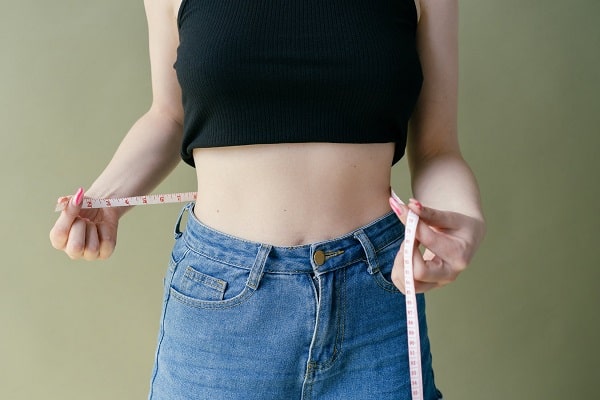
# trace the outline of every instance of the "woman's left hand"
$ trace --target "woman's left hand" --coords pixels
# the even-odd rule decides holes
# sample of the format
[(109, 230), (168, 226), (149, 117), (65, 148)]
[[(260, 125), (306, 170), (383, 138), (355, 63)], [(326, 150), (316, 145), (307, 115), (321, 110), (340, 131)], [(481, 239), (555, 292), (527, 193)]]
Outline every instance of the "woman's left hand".
[[(405, 224), (409, 209), (419, 216), (419, 221), (416, 231), (415, 250), (413, 254), (413, 266), (416, 292), (420, 293), (444, 286), (454, 281), (462, 271), (466, 269), (485, 234), (485, 224), (483, 220), (460, 213), (435, 209), (424, 206), (419, 202), (411, 198), (408, 205), (401, 204), (392, 198), (394, 210), (403, 223)], [(404, 242), (395, 260), (392, 272), (392, 281), (404, 294), (404, 265), (403, 260)], [(418, 248), (419, 244), (423, 245), (426, 249), (422, 255)]]

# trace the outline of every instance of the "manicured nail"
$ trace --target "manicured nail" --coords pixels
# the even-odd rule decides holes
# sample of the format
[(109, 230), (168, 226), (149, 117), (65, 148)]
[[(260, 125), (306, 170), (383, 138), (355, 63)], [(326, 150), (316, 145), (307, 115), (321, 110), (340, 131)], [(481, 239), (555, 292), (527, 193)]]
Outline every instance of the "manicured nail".
[(402, 209), (401, 208), (393, 197), (390, 197), (389, 199), (389, 203), (392, 209), (399, 218), (403, 213)]
[(423, 205), (420, 202), (413, 198), (412, 197), (409, 201), (413, 204), (419, 209), (421, 210), (423, 209)]
[(78, 206), (82, 204), (83, 199), (83, 195), (84, 191), (83, 188), (79, 188), (74, 195), (71, 200), (73, 205)]

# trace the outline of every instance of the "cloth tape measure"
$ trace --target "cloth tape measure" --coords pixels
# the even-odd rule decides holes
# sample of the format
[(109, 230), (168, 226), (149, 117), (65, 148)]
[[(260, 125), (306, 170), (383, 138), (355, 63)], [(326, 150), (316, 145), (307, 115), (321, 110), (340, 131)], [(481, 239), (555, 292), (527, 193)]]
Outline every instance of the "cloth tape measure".
[[(404, 249), (403, 255), (406, 310), (406, 320), (409, 360), (409, 370), (412, 396), (412, 400), (423, 400), (420, 341), (417, 306), (413, 272), (413, 253), (415, 245), (415, 236), (419, 217), (409, 209), (405, 226)], [(142, 205), (174, 203), (196, 201), (197, 192), (185, 192), (183, 193), (159, 194), (117, 198), (96, 199), (83, 197), (82, 209), (103, 208)], [(65, 207), (64, 203), (58, 203), (54, 211), (62, 211)], [(404, 204), (392, 190), (391, 195), (397, 202)], [(391, 203), (393, 209), (396, 207)]]
[[(187, 192), (185, 193), (159, 194), (139, 196), (116, 198), (98, 199), (83, 197), (82, 209), (102, 208), (119, 207), (141, 205), (161, 204), (185, 202), (196, 201), (197, 192)], [(64, 203), (58, 203), (56, 206), (55, 211), (62, 211), (65, 207)]]
[[(409, 360), (409, 368), (412, 396), (412, 400), (423, 400), (423, 392), (421, 360), (420, 339), (417, 306), (413, 270), (413, 254), (415, 246), (415, 236), (419, 218), (414, 212), (409, 210), (405, 226), (404, 246), (403, 253), (404, 275), (406, 311), (406, 318)], [(404, 204), (400, 198), (392, 191), (392, 197), (399, 203)], [(390, 204), (395, 211), (395, 207), (390, 201)]]

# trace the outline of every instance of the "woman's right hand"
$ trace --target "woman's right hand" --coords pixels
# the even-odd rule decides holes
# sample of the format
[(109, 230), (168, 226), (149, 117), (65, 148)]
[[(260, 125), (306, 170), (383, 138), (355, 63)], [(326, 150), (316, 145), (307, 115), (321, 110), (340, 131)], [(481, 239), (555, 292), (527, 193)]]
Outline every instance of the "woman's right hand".
[(112, 254), (116, 245), (117, 230), (120, 213), (115, 208), (89, 209), (82, 209), (83, 197), (83, 189), (81, 188), (72, 196), (58, 198), (58, 203), (63, 203), (65, 206), (50, 232), (50, 240), (53, 247), (64, 252), (72, 259), (83, 259), (87, 260), (106, 259)]

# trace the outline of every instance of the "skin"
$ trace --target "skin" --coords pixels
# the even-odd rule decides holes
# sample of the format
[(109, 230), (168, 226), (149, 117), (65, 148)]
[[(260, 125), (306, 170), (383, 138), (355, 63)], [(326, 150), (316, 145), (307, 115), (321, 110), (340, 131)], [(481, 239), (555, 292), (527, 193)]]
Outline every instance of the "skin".
[[(288, 246), (330, 239), (344, 234), (389, 212), (391, 162), (394, 149), (394, 143), (368, 144), (299, 143), (294, 144), (256, 145), (194, 150), (198, 188), (198, 201), (194, 211), (200, 220), (214, 228), (245, 239)], [(457, 130), (458, 51), (457, 36), (458, 0), (420, 0), (417, 39), (425, 80), (411, 123), (407, 151), (414, 197), (418, 199), (398, 208), (398, 215), (403, 221), (409, 208), (420, 216), (416, 239), (426, 250), (423, 254), (415, 250), (414, 271), (417, 292), (422, 292), (451, 283), (467, 267), (485, 234), (485, 225), (476, 180), (460, 152)], [(148, 22), (153, 95), (152, 107), (131, 128), (108, 165), (85, 194), (90, 198), (121, 197), (149, 193), (178, 165), (183, 115), (180, 88), (173, 68), (178, 42), (176, 19), (181, 0), (144, 0)], [(74, 259), (94, 260), (107, 258), (113, 253), (116, 243), (118, 220), (129, 208), (81, 210), (78, 194), (58, 200), (67, 204), (49, 234), (52, 245)], [(392, 279), (399, 290), (403, 290), (402, 248), (394, 264)], [(128, 174), (134, 164), (136, 173)]]

